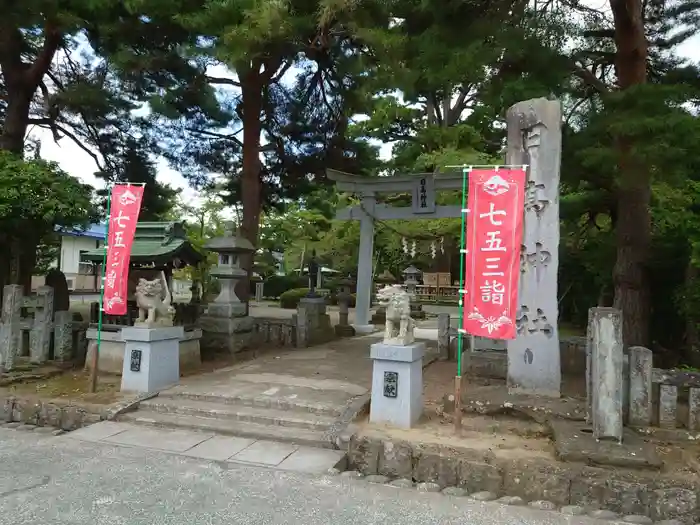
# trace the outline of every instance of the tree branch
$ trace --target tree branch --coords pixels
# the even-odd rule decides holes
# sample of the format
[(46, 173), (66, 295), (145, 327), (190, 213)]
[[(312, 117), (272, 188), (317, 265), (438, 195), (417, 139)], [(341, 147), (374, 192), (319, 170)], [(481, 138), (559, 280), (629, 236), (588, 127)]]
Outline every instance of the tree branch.
[[(99, 170), (104, 171), (104, 169), (99, 159), (99, 156), (93, 152), (86, 146), (85, 146), (81, 140), (72, 133), (67, 130), (63, 127), (59, 125), (54, 122), (49, 124), (52, 128), (55, 128), (54, 133), (57, 133), (55, 130), (59, 131), (69, 138), (85, 152), (91, 156), (95, 162)], [(54, 134), (54, 139), (57, 144), (61, 137), (55, 138), (58, 136)]]
[(610, 92), (610, 88), (605, 83), (595, 76), (592, 72), (585, 68), (578, 65), (574, 64), (572, 70), (573, 68), (573, 74), (582, 80), (586, 84), (592, 87), (601, 94)]
[(49, 69), (56, 52), (62, 41), (63, 36), (60, 30), (58, 29), (53, 21), (49, 20), (45, 25), (44, 30), (44, 43), (39, 53), (34, 62), (27, 71), (27, 77), (32, 84), (38, 84)]
[(186, 127), (185, 130), (189, 132), (203, 135), (215, 138), (232, 141), (232, 142), (236, 143), (239, 147), (243, 148), (243, 142), (234, 136), (234, 135), (240, 132), (240, 130), (230, 135), (226, 135), (206, 130), (198, 130), (200, 129)]
[(271, 83), (277, 83), (291, 67), (293, 63), (291, 60), (285, 63), (282, 67), (278, 69), (277, 73), (271, 78)]
[(205, 76), (206, 80), (211, 84), (218, 85), (229, 85), (237, 87), (241, 87), (240, 82), (229, 78), (219, 77)]

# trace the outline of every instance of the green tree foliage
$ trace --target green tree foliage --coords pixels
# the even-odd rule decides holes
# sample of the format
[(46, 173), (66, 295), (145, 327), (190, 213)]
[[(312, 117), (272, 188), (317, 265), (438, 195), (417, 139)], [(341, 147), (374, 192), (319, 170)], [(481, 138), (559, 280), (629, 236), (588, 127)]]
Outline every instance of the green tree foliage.
[[(96, 175), (104, 179), (108, 184), (123, 183), (145, 184), (144, 192), (139, 217), (139, 221), (161, 221), (166, 220), (175, 206), (179, 190), (175, 190), (166, 184), (160, 183), (157, 179), (157, 172), (155, 164), (149, 157), (147, 152), (132, 141), (124, 151), (117, 156), (110, 159), (114, 171), (108, 172), (101, 172)], [(97, 192), (102, 198), (102, 208), (106, 207), (106, 194), (108, 190), (102, 190)]]
[(188, 267), (178, 273), (180, 277), (191, 280), (194, 286), (198, 286), (206, 293), (211, 290), (212, 284), (209, 272), (210, 268), (217, 264), (217, 255), (204, 249), (206, 242), (210, 239), (224, 234), (226, 220), (223, 215), (224, 205), (215, 188), (210, 188), (203, 193), (203, 199), (198, 203), (189, 202), (180, 197), (169, 214), (169, 219), (179, 221), (183, 220), (186, 222), (188, 239), (197, 250), (208, 255), (206, 259), (196, 267)]
[(37, 256), (36, 246), (44, 239), (50, 245), (50, 239), (58, 227), (74, 228), (88, 225), (96, 216), (92, 201), (92, 188), (80, 182), (59, 169), (57, 165), (39, 160), (26, 161), (14, 154), (6, 151), (0, 151), (0, 247), (5, 254), (0, 267), (0, 284), (19, 283), (29, 288), (30, 280), (23, 280), (22, 266), (35, 267)]

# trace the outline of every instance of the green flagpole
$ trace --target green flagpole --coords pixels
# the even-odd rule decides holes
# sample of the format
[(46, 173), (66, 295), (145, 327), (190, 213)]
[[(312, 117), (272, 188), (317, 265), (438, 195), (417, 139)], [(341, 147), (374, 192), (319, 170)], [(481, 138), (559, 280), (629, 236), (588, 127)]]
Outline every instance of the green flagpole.
[(103, 320), (104, 294), (105, 290), (106, 266), (108, 242), (110, 213), (111, 211), (111, 196), (113, 186), (108, 188), (107, 195), (106, 214), (104, 244), (103, 246), (104, 250), (102, 262), (102, 267), (100, 285), (100, 299), (98, 311), (98, 318), (97, 341), (95, 347), (93, 347), (92, 364), (90, 379), (90, 392), (94, 394), (97, 390), (98, 363), (101, 344), (101, 339)]
[(465, 231), (466, 215), (469, 211), (466, 209), (467, 179), (468, 174), (472, 167), (462, 166), (462, 188), (461, 211), (460, 250), (460, 274), (458, 295), (459, 315), (457, 365), (457, 371), (455, 379), (455, 430), (458, 435), (461, 431), (461, 398), (462, 376), (462, 356), (464, 345), (464, 307), (465, 283), (464, 272), (466, 251), (465, 244)]

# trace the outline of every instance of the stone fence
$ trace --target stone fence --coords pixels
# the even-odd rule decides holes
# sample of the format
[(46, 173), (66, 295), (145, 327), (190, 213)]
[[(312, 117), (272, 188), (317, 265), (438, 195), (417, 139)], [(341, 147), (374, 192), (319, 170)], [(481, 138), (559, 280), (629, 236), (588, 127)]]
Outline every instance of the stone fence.
[(624, 383), (629, 390), (629, 395), (626, 411), (629, 424), (635, 426), (645, 426), (654, 425), (663, 428), (676, 428), (680, 425), (691, 431), (700, 431), (700, 373), (678, 370), (666, 370), (653, 368), (653, 356), (651, 350), (643, 347), (630, 347), (623, 373)]
[(297, 343), (297, 316), (295, 315), (290, 319), (268, 318), (255, 318), (254, 327), (254, 345), (269, 345), (277, 347), (296, 347)]
[[(80, 334), (75, 332), (85, 331), (81, 322), (74, 325), (71, 312), (65, 311), (54, 312), (54, 288), (47, 286), (40, 286), (34, 295), (24, 296), (23, 287), (18, 285), (8, 285), (3, 288), (2, 314), (0, 318), (0, 368), (10, 372), (18, 366), (18, 358), (28, 357), (31, 364), (43, 364), (50, 360), (59, 363), (70, 362), (78, 352), (80, 345)], [(28, 345), (24, 344), (28, 339)]]

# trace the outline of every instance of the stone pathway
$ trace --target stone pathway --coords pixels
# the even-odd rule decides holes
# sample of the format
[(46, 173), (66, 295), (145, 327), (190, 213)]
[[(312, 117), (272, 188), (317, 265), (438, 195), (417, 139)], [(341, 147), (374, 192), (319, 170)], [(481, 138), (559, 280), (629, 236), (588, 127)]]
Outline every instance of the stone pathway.
[(123, 422), (104, 421), (63, 435), (60, 439), (69, 439), (120, 446), (142, 448), (205, 460), (240, 463), (277, 468), (283, 470), (316, 474), (325, 472), (343, 459), (344, 453), (335, 450), (321, 449), (265, 440), (260, 440), (216, 435), (212, 433), (158, 428), (148, 428)]
[[(210, 373), (183, 378), (179, 385), (162, 391), (155, 397), (141, 402), (137, 411), (121, 414), (118, 420), (149, 426), (196, 430), (253, 439), (263, 439), (317, 447), (336, 448), (338, 437), (348, 425), (368, 404), (371, 385), (372, 363), (369, 357), (370, 345), (382, 337), (378, 334), (338, 340), (327, 344), (305, 349), (289, 350), (279, 354), (267, 353), (256, 359)], [(426, 355), (426, 363), (435, 358), (434, 353)]]

